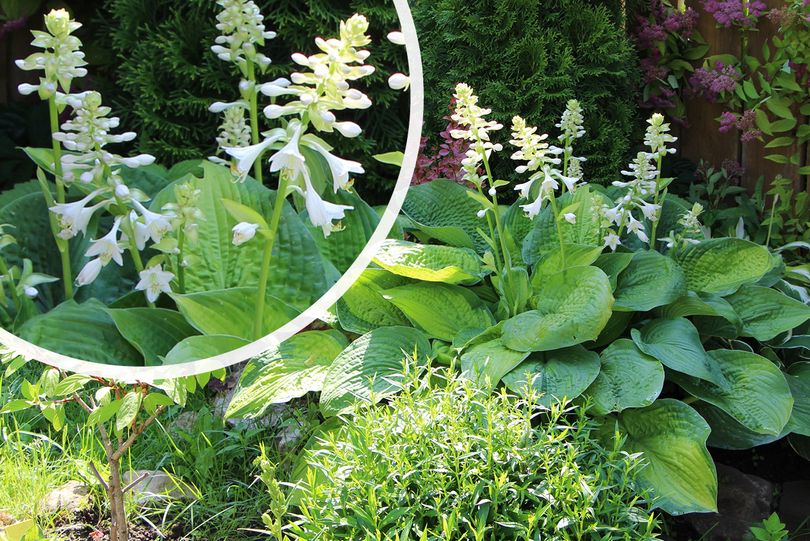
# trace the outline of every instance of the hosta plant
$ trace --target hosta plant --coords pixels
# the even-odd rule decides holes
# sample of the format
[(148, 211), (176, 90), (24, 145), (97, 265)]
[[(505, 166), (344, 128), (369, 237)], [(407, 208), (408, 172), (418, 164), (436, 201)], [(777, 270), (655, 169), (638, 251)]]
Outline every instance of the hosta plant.
[[(271, 403), (320, 389), (321, 410), (327, 417), (343, 412), (354, 402), (379, 400), (397, 391), (400, 351), (454, 365), (481, 385), (522, 395), (540, 393), (539, 403), (547, 407), (562, 399), (586, 402), (606, 441), (619, 435), (627, 452), (642, 453), (648, 464), (639, 474), (638, 486), (651, 489), (659, 507), (673, 514), (716, 511), (717, 477), (707, 445), (739, 450), (787, 437), (797, 444), (809, 434), (810, 364), (804, 361), (807, 351), (808, 291), (787, 275), (781, 257), (763, 246), (738, 238), (704, 238), (698, 219), (702, 209), (666, 192), (669, 180), (661, 176), (661, 160), (675, 140), (660, 114), (649, 119), (644, 149), (622, 173), (625, 178), (606, 189), (587, 183), (587, 163), (576, 152), (585, 112), (576, 101), (569, 102), (553, 140), (519, 117), (514, 119), (510, 141), (495, 138), (502, 126), (490, 121), (469, 86), (458, 86), (455, 119), (461, 126), (453, 135), (471, 142), (463, 165), (472, 189), (444, 179), (411, 188), (401, 222), (409, 237), (385, 241), (370, 267), (335, 307), (338, 328), (360, 337), (349, 345), (339, 332), (319, 347), (317, 355), (306, 354), (314, 337), (301, 335), (248, 365), (228, 413), (233, 416), (258, 415)], [(491, 164), (511, 143), (517, 181), (490, 178)], [(498, 193), (510, 188), (519, 192), (520, 200), (508, 207), (498, 204)]]
[[(360, 14), (341, 22), (337, 38), (315, 38), (318, 53), (291, 55), (302, 71), (267, 83), (260, 79), (270, 61), (262, 52), (266, 40), (275, 37), (251, 0), (220, 0), (221, 13), (212, 23), (221, 32), (210, 53), (232, 64), (240, 80), (235, 100), (214, 103), (210, 110), (225, 114), (218, 140), (220, 156), (162, 167), (149, 155), (129, 157), (114, 154), (115, 144), (133, 140), (137, 134), (123, 130), (98, 91), (70, 92), (75, 79), (88, 74), (81, 42), (72, 34), (81, 26), (62, 9), (46, 15), (46, 31), (35, 31), (33, 45), (40, 50), (17, 64), (23, 69), (39, 73), (39, 84), (20, 84), (22, 94), (36, 94), (50, 105), (53, 146), (48, 149), (25, 149), (38, 168), (37, 179), (0, 195), (0, 223), (10, 224), (15, 243), (3, 242), (3, 295), (3, 326), (29, 342), (66, 355), (100, 363), (138, 366), (182, 363), (225, 353), (270, 333), (305, 310), (330, 287), (358, 255), (379, 222), (378, 214), (353, 190), (354, 177), (364, 171), (361, 163), (334, 156), (329, 138), (359, 136), (361, 127), (349, 119), (355, 111), (369, 108), (373, 101), (357, 87), (373, 69), (368, 64), (369, 22)], [(407, 87), (407, 77), (396, 73), (391, 86)], [(50, 276), (58, 276), (58, 283), (49, 286)], [(267, 96), (267, 105), (260, 111), (259, 102)]]
[[(51, 424), (56, 431), (66, 430), (68, 423), (65, 409), (68, 404), (76, 404), (84, 411), (83, 426), (95, 431), (103, 448), (106, 465), (88, 464), (106, 495), (110, 514), (109, 540), (114, 541), (128, 541), (129, 537), (125, 498), (129, 491), (146, 478), (146, 474), (139, 478), (127, 481), (122, 475), (122, 468), (127, 454), (142, 434), (172, 405), (185, 405), (188, 395), (205, 386), (212, 375), (208, 374), (161, 382), (154, 384), (125, 384), (106, 379), (75, 374), (69, 375), (57, 368), (45, 368), (37, 381), (22, 380), (19, 398), (11, 400), (0, 408), (0, 414), (9, 414), (32, 408), (38, 410)], [(31, 360), (4, 348), (2, 355), (2, 363), (5, 370), (5, 377), (9, 377)], [(225, 373), (223, 369), (213, 376), (224, 379)]]

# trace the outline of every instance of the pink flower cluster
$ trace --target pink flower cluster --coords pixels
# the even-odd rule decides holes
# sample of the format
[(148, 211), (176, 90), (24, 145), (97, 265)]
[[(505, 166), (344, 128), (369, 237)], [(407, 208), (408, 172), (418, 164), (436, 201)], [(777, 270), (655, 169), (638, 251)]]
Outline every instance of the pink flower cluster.
[[(414, 176), (412, 180), (413, 185), (423, 184), (436, 179), (446, 179), (462, 183), (464, 173), (461, 163), (469, 149), (469, 141), (461, 139), (455, 139), (450, 135), (450, 131), (461, 128), (447, 115), (444, 120), (448, 120), (447, 128), (439, 134), (442, 139), (441, 143), (429, 153), (428, 148), (428, 138), (422, 138)], [(455, 99), (449, 104), (452, 111), (455, 105)]]
[(722, 133), (727, 133), (734, 129), (741, 131), (741, 142), (750, 142), (762, 136), (763, 132), (756, 127), (756, 113), (754, 109), (745, 110), (742, 115), (729, 111), (723, 112), (720, 118), (720, 126), (719, 131)]
[(756, 26), (758, 20), (767, 10), (767, 6), (760, 0), (704, 0), (703, 3), (704, 8), (707, 12), (712, 14), (717, 23), (722, 26), (728, 28), (736, 25), (745, 28), (751, 28)]
[(734, 92), (742, 76), (741, 72), (735, 67), (718, 61), (713, 68), (700, 68), (695, 71), (690, 78), (689, 82), (694, 92), (702, 95), (712, 102), (716, 102), (720, 94)]

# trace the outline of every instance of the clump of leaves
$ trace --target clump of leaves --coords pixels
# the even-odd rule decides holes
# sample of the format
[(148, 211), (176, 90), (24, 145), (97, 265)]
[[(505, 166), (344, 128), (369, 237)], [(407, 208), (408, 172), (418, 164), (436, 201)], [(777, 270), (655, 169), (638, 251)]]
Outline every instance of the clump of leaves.
[(534, 392), (519, 398), (503, 391), (492, 394), (451, 370), (427, 368), (427, 372), (410, 367), (403, 372), (403, 391), (386, 406), (360, 405), (350, 420), (323, 432), (298, 466), (304, 480), (296, 510), (289, 515), (288, 533), (296, 539), (318, 539), (328, 532), (330, 539), (601, 539), (656, 539), (657, 522), (644, 499), (637, 496), (632, 484), (643, 463), (639, 455), (622, 452), (618, 445), (605, 449), (592, 435), (593, 426), (585, 417), (585, 408), (557, 404), (545, 409)]
[(782, 541), (788, 538), (790, 532), (785, 528), (785, 524), (781, 522), (777, 513), (773, 513), (766, 519), (761, 521), (750, 528), (750, 539), (760, 541)]

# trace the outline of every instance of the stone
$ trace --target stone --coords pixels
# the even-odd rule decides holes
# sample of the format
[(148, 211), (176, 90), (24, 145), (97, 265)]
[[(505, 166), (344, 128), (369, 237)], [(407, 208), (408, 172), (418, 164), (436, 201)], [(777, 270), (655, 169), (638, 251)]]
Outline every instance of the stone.
[(174, 420), (171, 425), (171, 431), (179, 431), (187, 433), (191, 433), (196, 424), (199, 419), (199, 413), (195, 411), (186, 411), (179, 414)]
[[(780, 501), (778, 511), (780, 518), (789, 530), (794, 533), (801, 527), (807, 532), (806, 528), (810, 523), (810, 481), (793, 481), (783, 483), (781, 491)], [(810, 541), (810, 533), (804, 533), (798, 537), (791, 537), (791, 540), (800, 541)]]
[(74, 513), (90, 505), (91, 501), (90, 490), (82, 483), (78, 481), (69, 481), (60, 487), (49, 492), (42, 501), (40, 507), (40, 512), (49, 515), (56, 514), (61, 512)]
[(756, 476), (749, 475), (729, 466), (717, 464), (718, 484), (718, 513), (697, 513), (686, 516), (688, 521), (704, 541), (736, 541), (744, 538), (751, 525), (766, 518), (771, 514), (775, 490), (775, 484)]
[(163, 499), (183, 499), (188, 500), (195, 499), (191, 487), (178, 478), (161, 471), (138, 470), (123, 472), (122, 477), (123, 488), (140, 478), (127, 494), (140, 504)]

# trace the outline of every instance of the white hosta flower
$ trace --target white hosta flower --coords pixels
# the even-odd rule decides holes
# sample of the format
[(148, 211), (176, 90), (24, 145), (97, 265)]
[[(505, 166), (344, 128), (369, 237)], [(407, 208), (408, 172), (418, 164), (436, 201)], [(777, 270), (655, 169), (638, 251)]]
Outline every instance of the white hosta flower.
[(49, 208), (52, 213), (56, 214), (61, 229), (59, 233), (59, 237), (66, 240), (70, 239), (76, 236), (80, 233), (85, 234), (88, 225), (94, 213), (100, 208), (108, 203), (106, 200), (91, 206), (87, 206), (93, 199), (101, 194), (103, 190), (96, 190), (80, 200), (72, 203), (57, 204)]
[(647, 120), (648, 126), (645, 135), (644, 143), (650, 148), (651, 155), (662, 156), (668, 153), (675, 153), (677, 149), (668, 147), (668, 144), (676, 142), (678, 139), (670, 134), (670, 124), (665, 122), (664, 116), (659, 113), (654, 113), (651, 118)]
[(289, 138), (284, 146), (273, 154), (269, 160), (271, 172), (285, 171), (291, 179), (295, 179), (302, 174), (306, 167), (306, 161), (300, 149), (301, 138), (303, 134), (304, 127), (299, 120), (294, 120), (289, 123), (285, 136), (289, 134)]
[(274, 144), (283, 139), (286, 135), (286, 131), (280, 127), (263, 134), (265, 137), (264, 141), (254, 145), (243, 147), (228, 147), (222, 148), (225, 152), (236, 160), (236, 168), (238, 172), (244, 176), (248, 174), (257, 159)]
[(659, 217), (659, 213), (661, 209), (661, 205), (645, 202), (640, 206), (640, 208), (645, 218), (651, 221), (657, 221)]
[(215, 27), (223, 34), (216, 38), (216, 44), (210, 48), (222, 60), (235, 62), (241, 65), (247, 60), (255, 62), (264, 69), (269, 63), (269, 59), (257, 51), (257, 46), (263, 46), (266, 40), (275, 38), (277, 33), (267, 30), (264, 24), (264, 19), (257, 5), (251, 0), (217, 0), (217, 4), (224, 8), (217, 16), (218, 23)]
[(495, 121), (488, 121), (485, 117), (491, 113), (491, 109), (481, 108), (478, 104), (478, 98), (470, 86), (464, 83), (460, 83), (456, 87), (454, 96), (456, 103), (454, 112), (450, 117), (464, 129), (453, 130), (450, 136), (456, 139), (465, 139), (471, 141), (489, 141), (489, 132), (502, 129), (503, 125)]
[(159, 297), (161, 293), (169, 294), (172, 292), (170, 284), (175, 277), (173, 273), (163, 270), (161, 265), (156, 265), (143, 270), (139, 274), (140, 280), (135, 287), (136, 290), (144, 291), (149, 302), (154, 303)]
[(537, 170), (547, 163), (556, 164), (560, 163), (559, 159), (549, 155), (549, 144), (545, 142), (548, 138), (547, 134), (538, 135), (536, 127), (528, 126), (523, 118), (519, 116), (515, 116), (512, 120), (512, 138), (509, 142), (519, 149), (511, 155), (511, 159), (518, 161), (525, 161), (526, 163), (517, 167), (516, 170), (520, 175), (526, 172), (532, 172)]
[(560, 122), (554, 125), (562, 131), (559, 137), (560, 141), (572, 140), (582, 137), (585, 133), (583, 126), (584, 119), (580, 103), (576, 99), (572, 99), (567, 102), (565, 111), (563, 113)]
[(88, 257), (96, 257), (106, 266), (111, 260), (122, 267), (123, 261), (122, 256), (123, 252), (118, 239), (118, 235), (121, 223), (121, 217), (115, 219), (113, 226), (109, 232), (102, 238), (92, 241), (90, 246), (85, 254)]
[(344, 121), (346, 122), (334, 122), (334, 128), (342, 135), (347, 138), (354, 138), (359, 136), (362, 132), (362, 128), (354, 122)]
[(604, 245), (610, 248), (614, 252), (621, 243), (620, 237), (612, 232), (604, 237)]
[(323, 200), (311, 184), (307, 175), (305, 175), (305, 182), (306, 190), (304, 194), (306, 207), (310, 222), (315, 226), (321, 228), (325, 237), (329, 236), (335, 228), (334, 221), (343, 219), (346, 211), (354, 209), (350, 206), (336, 204)]
[(627, 228), (628, 232), (634, 233), (642, 242), (647, 242), (649, 241), (648, 237), (645, 232), (645, 229), (643, 223), (633, 217), (632, 214), (628, 214), (628, 219)]
[(532, 219), (538, 215), (542, 209), (542, 205), (544, 201), (543, 197), (538, 197), (534, 202), (525, 205), (521, 205), (521, 208), (525, 211), (528, 218)]
[(395, 73), (389, 77), (388, 82), (389, 87), (394, 90), (407, 90), (410, 86), (411, 82), (409, 77), (407, 75), (400, 73)]
[(403, 32), (399, 31), (390, 32), (387, 36), (387, 38), (391, 43), (402, 46), (406, 45), (406, 40)]
[(305, 145), (322, 155), (329, 167), (333, 180), (333, 190), (335, 193), (340, 189), (347, 189), (350, 179), (350, 174), (363, 174), (365, 171), (361, 164), (357, 162), (340, 158), (332, 154), (324, 147), (320, 143), (307, 137)]
[(486, 215), (487, 211), (486, 209), (482, 209), (477, 212), (477, 216), (479, 219), (483, 219)]
[(37, 297), (39, 293), (39, 292), (35, 287), (31, 286), (26, 286), (23, 288), (25, 296), (32, 299), (33, 299)]
[(153, 243), (159, 243), (165, 235), (172, 231), (173, 227), (171, 222), (172, 216), (158, 213), (150, 211), (137, 201), (131, 202), (142, 218), (132, 220), (135, 230), (136, 244), (139, 250), (144, 250), (147, 239), (151, 239)]
[(232, 228), (233, 237), (232, 242), (234, 246), (239, 246), (248, 242), (254, 238), (259, 227), (259, 224), (244, 222), (240, 222)]
[(104, 265), (104, 264), (100, 258), (96, 258), (90, 260), (81, 270), (76, 279), (76, 285), (80, 287), (92, 283), (98, 276)]
[(566, 213), (562, 216), (565, 220), (565, 221), (571, 224), (576, 224), (577, 219), (576, 214), (572, 213)]

